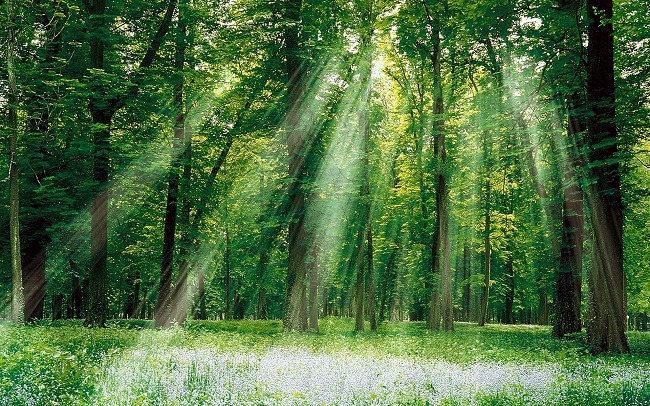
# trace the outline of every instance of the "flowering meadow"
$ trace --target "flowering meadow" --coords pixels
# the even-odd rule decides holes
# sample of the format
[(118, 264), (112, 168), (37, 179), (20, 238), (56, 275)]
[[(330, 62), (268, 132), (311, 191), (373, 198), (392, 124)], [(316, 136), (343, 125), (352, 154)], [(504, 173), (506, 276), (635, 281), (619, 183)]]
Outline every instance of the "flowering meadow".
[(322, 322), (320, 334), (283, 333), (279, 321), (192, 322), (184, 329), (156, 330), (142, 327), (144, 323), (116, 321), (108, 329), (87, 329), (70, 322), (22, 327), (0, 325), (0, 405), (357, 405), (530, 405), (569, 405), (573, 404), (640, 405), (650, 403), (650, 334), (630, 332), (633, 355), (591, 357), (586, 351), (579, 335), (565, 341), (553, 340), (547, 327), (490, 325), (483, 328), (457, 322), (456, 332), (428, 332), (421, 323), (386, 323), (378, 332), (352, 333), (351, 320), (327, 319)]

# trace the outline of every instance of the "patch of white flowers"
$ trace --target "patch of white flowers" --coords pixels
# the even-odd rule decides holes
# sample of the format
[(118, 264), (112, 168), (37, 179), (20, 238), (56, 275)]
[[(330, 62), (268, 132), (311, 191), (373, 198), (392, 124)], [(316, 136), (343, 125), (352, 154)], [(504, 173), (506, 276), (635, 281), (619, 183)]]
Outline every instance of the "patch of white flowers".
[(111, 405), (147, 404), (152, 405), (349, 405), (364, 404), (381, 405), (408, 404), (416, 401), (437, 404), (447, 398), (471, 404), (477, 394), (526, 394), (534, 404), (543, 401), (545, 392), (563, 371), (558, 365), (533, 366), (497, 363), (480, 363), (463, 366), (441, 361), (403, 358), (394, 356), (373, 357), (369, 355), (316, 353), (303, 349), (272, 348), (261, 354), (217, 351), (213, 349), (183, 349), (170, 347), (158, 349), (129, 349), (117, 359), (107, 359), (102, 380), (97, 388), (97, 400), (100, 404)]

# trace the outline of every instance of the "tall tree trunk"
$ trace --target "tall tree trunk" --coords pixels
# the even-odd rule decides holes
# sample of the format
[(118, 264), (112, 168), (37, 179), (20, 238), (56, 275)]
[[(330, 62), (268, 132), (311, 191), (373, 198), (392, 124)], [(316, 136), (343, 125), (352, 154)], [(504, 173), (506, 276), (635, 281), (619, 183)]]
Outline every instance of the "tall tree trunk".
[(364, 313), (365, 291), (365, 267), (363, 257), (364, 259), (364, 227), (360, 224), (359, 227), (356, 240), (357, 242), (357, 255), (356, 262), (357, 275), (355, 287), (356, 287), (355, 296), (355, 331), (364, 331)]
[(487, 320), (487, 316), (490, 281), (491, 277), (491, 228), (490, 189), (491, 187), (489, 177), (486, 181), (486, 211), (485, 216), (484, 239), (485, 262), (484, 263), (484, 284), (478, 325), (483, 327)]
[(588, 334), (592, 353), (609, 352), (629, 353), (629, 346), (625, 332), (626, 320), (625, 277), (623, 267), (623, 206), (621, 194), (621, 179), (618, 152), (619, 140), (616, 127), (614, 69), (614, 53), (612, 17), (612, 0), (587, 0), (588, 17), (590, 21), (588, 33), (587, 65), (588, 97), (588, 141), (590, 149), (590, 159), (591, 177), (596, 180), (589, 187), (589, 200), (591, 211), (591, 221), (593, 233), (592, 268), (589, 278), (590, 290), (590, 308)]
[[(95, 194), (91, 207), (91, 228), (90, 232), (91, 262), (89, 280), (88, 305), (85, 322), (86, 326), (97, 326), (101, 327), (105, 325), (107, 305), (105, 291), (107, 272), (107, 222), (109, 165), (110, 143), (110, 126), (114, 111), (108, 108), (102, 85), (96, 84), (92, 87), (92, 93), (89, 103), (89, 107), (93, 124), (92, 128), (93, 144), (93, 180), (95, 184)], [(108, 28), (106, 22), (106, 0), (96, 0), (89, 6), (91, 31), (90, 40), (90, 60), (92, 69), (98, 72), (104, 71), (104, 59), (106, 35)]]
[(224, 280), (224, 306), (225, 304), (224, 316), (226, 320), (230, 320), (232, 318), (231, 307), (231, 285), (230, 252), (230, 236), (228, 220), (226, 215), (225, 243), (224, 264), (224, 268), (225, 273)]
[(303, 110), (302, 106), (304, 94), (304, 68), (301, 53), (300, 38), (302, 0), (286, 0), (285, 19), (288, 23), (284, 33), (286, 58), (287, 86), (286, 117), (285, 121), (289, 162), (289, 170), (288, 174), (290, 181), (288, 189), (289, 209), (288, 215), (289, 219), (288, 231), (289, 237), (285, 308), (283, 322), (285, 331), (306, 331), (307, 325), (303, 323), (302, 310), (304, 306), (303, 300), (305, 288), (307, 246), (305, 225), (305, 192), (302, 185), (306, 178), (304, 160), (309, 146), (307, 130), (302, 128), (301, 117)]
[[(105, 84), (99, 80), (90, 87), (91, 94), (88, 105), (92, 119), (93, 153), (93, 178), (96, 188), (91, 207), (91, 228), (90, 233), (91, 263), (85, 325), (103, 327), (107, 316), (106, 295), (107, 261), (107, 241), (108, 183), (110, 168), (109, 158), (110, 152), (110, 127), (113, 116), (120, 109), (125, 106), (129, 98), (135, 96), (134, 94), (111, 98), (106, 95)], [(85, 3), (90, 17), (89, 22), (90, 62), (94, 72), (104, 72), (105, 43), (109, 29), (106, 22), (106, 0), (95, 0)], [(149, 68), (168, 30), (176, 4), (176, 0), (170, 0), (162, 21), (139, 65), (139, 69)], [(134, 86), (132, 91), (137, 94), (140, 86)]]
[(268, 313), (266, 295), (266, 290), (264, 287), (260, 287), (258, 294), (258, 299), (256, 313), (256, 318), (259, 320), (264, 320), (268, 318)]
[(462, 300), (463, 306), (462, 304), (463, 315), (464, 321), (470, 321), (470, 306), (471, 288), (471, 284), (469, 280), (471, 276), (471, 256), (469, 243), (466, 240), (463, 247), (463, 279), (464, 283), (463, 287)]
[[(156, 327), (168, 326), (172, 321), (172, 274), (177, 218), (180, 160), (179, 155), (184, 143), (184, 116), (181, 110), (174, 121), (174, 136), (172, 156), (172, 164), (168, 174), (168, 186), (165, 215), (163, 241), (159, 287), (155, 318), (155, 323)], [(175, 103), (179, 102), (179, 93), (175, 97)]]
[(374, 276), (374, 254), (372, 230), (371, 218), (369, 216), (366, 232), (367, 245), (366, 260), (368, 269), (367, 270), (367, 282), (368, 308), (370, 327), (370, 331), (376, 331), (377, 329), (376, 300), (375, 301), (376, 292)]
[[(448, 211), (449, 193), (447, 186), (447, 158), (445, 142), (444, 112), (440, 52), (440, 42), (439, 23), (436, 19), (434, 24), (438, 30), (434, 32), (434, 48), (431, 56), (434, 69), (434, 128), (435, 140), (434, 153), (436, 157), (436, 199), (438, 231), (438, 244), (441, 251), (434, 253), (440, 257), (439, 264), (440, 268), (434, 269), (434, 273), (440, 273), (442, 284), (442, 314), (443, 330), (448, 331), (454, 330), (453, 322), (451, 252), (449, 237), (449, 215)], [(432, 298), (436, 296), (434, 291)]]
[[(76, 264), (70, 259), (71, 266), (73, 264), (75, 265), (74, 269), (72, 266), (74, 272), (72, 276), (72, 293), (71, 298), (73, 310), (73, 317), (77, 319), (83, 319), (83, 296), (79, 277), (77, 273)], [(134, 314), (133, 317), (137, 317)]]
[(137, 271), (127, 276), (127, 285), (131, 286), (131, 291), (127, 295), (126, 302), (124, 308), (124, 318), (137, 318), (137, 313), (138, 305), (140, 301), (140, 273)]
[[(586, 129), (585, 116), (585, 103), (584, 96), (576, 90), (572, 93), (562, 95), (562, 103), (566, 103), (567, 123), (567, 129), (566, 146), (564, 151), (563, 180), (564, 197), (563, 195), (562, 239), (561, 250), (559, 254), (558, 274), (555, 289), (556, 293), (554, 307), (553, 336), (560, 338), (567, 334), (581, 331), (582, 267), (584, 220), (582, 191), (578, 174), (584, 163), (582, 159), (582, 150), (584, 146), (582, 140), (582, 132)], [(559, 0), (558, 4), (562, 12), (569, 18), (574, 18), (576, 12), (580, 7), (582, 2), (578, 0)], [(581, 37), (575, 36), (569, 46), (574, 47), (580, 46)], [(584, 66), (582, 60), (574, 62), (581, 70)]]
[[(364, 31), (362, 35), (360, 50), (359, 71), (360, 101), (357, 115), (361, 145), (361, 186), (359, 192), (361, 215), (360, 220), (362, 224), (359, 231), (357, 265), (356, 318), (355, 331), (364, 331), (364, 308), (366, 293), (368, 293), (368, 311), (370, 312), (371, 330), (376, 330), (376, 320), (374, 298), (374, 289), (372, 239), (372, 197), (370, 193), (369, 155), (370, 151), (370, 100), (372, 84), (372, 64), (373, 60), (372, 35), (373, 2), (369, 1), (363, 13)], [(373, 298), (369, 297), (372, 292)]]
[(559, 261), (558, 278), (556, 282), (556, 292), (555, 315), (553, 325), (553, 336), (560, 338), (567, 334), (581, 331), (581, 297), (584, 217), (582, 190), (577, 175), (579, 164), (579, 151), (582, 147), (579, 138), (585, 126), (576, 110), (582, 106), (573, 106), (570, 102), (579, 100), (579, 94), (570, 98), (567, 119), (568, 124), (567, 133), (568, 145), (564, 169), (563, 224), (562, 243)]
[(8, 24), (7, 30), (8, 34), (6, 49), (6, 55), (8, 79), (8, 121), (10, 134), (9, 139), (10, 214), (10, 247), (12, 278), (11, 319), (13, 323), (22, 324), (25, 318), (23, 283), (21, 262), (19, 212), (19, 175), (17, 159), (18, 131), (17, 106), (17, 88), (14, 61), (17, 40), (15, 27), (16, 17), (13, 8), (12, 0), (5, 0), (5, 6)]
[[(190, 234), (191, 220), (191, 197), (192, 147), (192, 132), (183, 118), (183, 153), (181, 157), (181, 162), (183, 169), (179, 187), (181, 192), (181, 212), (178, 220), (181, 231), (181, 236), (179, 252), (180, 262), (175, 288), (172, 292), (172, 309), (174, 318), (180, 326), (184, 326), (187, 316), (187, 284), (189, 268), (189, 259), (191, 241)], [(179, 76), (175, 88), (175, 97), (179, 115), (184, 118), (186, 114), (186, 109), (184, 101), (184, 81), (185, 56), (187, 45), (187, 28), (185, 16), (188, 1), (183, 0), (179, 1), (178, 21), (178, 28), (176, 41), (175, 64), (176, 71)]]
[(508, 257), (506, 260), (504, 269), (505, 273), (506, 282), (505, 303), (505, 311), (503, 323), (506, 324), (514, 324), (514, 318), (513, 311), (514, 307), (515, 285), (514, 265), (511, 250), (510, 241), (506, 249)]
[[(318, 266), (315, 261), (314, 255), (313, 254), (309, 266), (309, 294), (308, 298), (309, 304), (309, 310), (308, 327), (310, 331), (317, 332), (319, 331), (318, 320), (319, 313), (318, 296), (319, 279)], [(314, 248), (312, 245), (312, 251)]]

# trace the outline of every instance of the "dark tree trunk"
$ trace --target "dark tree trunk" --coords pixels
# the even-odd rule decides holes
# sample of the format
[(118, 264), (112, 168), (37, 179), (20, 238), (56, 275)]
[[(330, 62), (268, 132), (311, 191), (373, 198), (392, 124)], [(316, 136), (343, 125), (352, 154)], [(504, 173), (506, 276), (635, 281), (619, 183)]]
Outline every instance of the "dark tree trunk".
[(380, 298), (379, 315), (379, 321), (380, 323), (386, 320), (386, 314), (385, 316), (386, 308), (387, 304), (390, 304), (389, 295), (389, 285), (393, 276), (393, 270), (397, 255), (398, 249), (397, 247), (392, 247), (390, 255), (388, 261), (385, 266), (384, 271), (381, 288)]
[[(104, 84), (99, 80), (90, 87), (91, 94), (88, 105), (92, 119), (93, 151), (93, 180), (95, 184), (95, 193), (91, 207), (91, 229), (90, 233), (91, 263), (85, 325), (103, 327), (107, 316), (106, 295), (107, 261), (107, 235), (108, 182), (110, 170), (110, 124), (115, 113), (122, 108), (133, 94), (112, 98), (108, 97)], [(89, 21), (90, 63), (92, 69), (97, 72), (104, 72), (104, 59), (108, 28), (106, 21), (106, 0), (95, 0), (85, 4), (90, 17)], [(139, 65), (140, 69), (150, 67), (168, 29), (176, 4), (175, 0), (170, 0), (163, 19), (148, 49)], [(140, 86), (133, 86), (133, 92), (137, 94)]]
[[(514, 324), (513, 307), (514, 309), (515, 283), (515, 279), (513, 262), (511, 254), (506, 260), (505, 267), (506, 288), (505, 299), (505, 310), (503, 324)], [(509, 247), (505, 250), (510, 251)]]
[(484, 278), (483, 295), (482, 295), (478, 325), (483, 327), (486, 322), (488, 314), (487, 312), (488, 308), (488, 303), (491, 273), (491, 227), (490, 204), (490, 181), (486, 179), (486, 212), (485, 216), (484, 239), (485, 260), (484, 265)]
[(302, 106), (304, 94), (304, 70), (303, 61), (300, 55), (301, 49), (299, 38), (300, 35), (302, 0), (288, 0), (286, 4), (285, 18), (288, 23), (284, 33), (286, 60), (287, 81), (286, 124), (287, 144), (289, 159), (289, 167), (288, 176), (291, 181), (288, 190), (289, 208), (288, 212), (289, 226), (288, 268), (286, 282), (286, 289), (285, 310), (283, 319), (284, 329), (290, 331), (305, 331), (307, 327), (303, 315), (305, 288), (307, 245), (305, 227), (305, 191), (302, 185), (306, 178), (304, 161), (309, 143), (307, 139), (308, 135), (301, 125)]
[(63, 301), (64, 297), (63, 294), (57, 293), (59, 294), (53, 294), (52, 297), (52, 320), (58, 320), (62, 319), (63, 315)]
[(42, 222), (42, 218), (36, 223), (30, 223), (26, 225), (26, 234), (31, 234), (32, 238), (25, 242), (23, 255), (22, 272), (22, 276), (24, 291), (24, 316), (26, 321), (34, 321), (44, 318), (45, 285), (46, 281), (46, 254), (47, 236), (42, 232), (45, 226)]
[(228, 220), (226, 218), (226, 225), (225, 236), (226, 240), (225, 243), (224, 266), (225, 270), (224, 283), (224, 308), (225, 306), (224, 315), (225, 319), (228, 320), (232, 318), (231, 311), (231, 303), (230, 305), (231, 297), (231, 285), (230, 262), (230, 237), (228, 224)]
[(277, 233), (270, 234), (262, 231), (260, 246), (257, 274), (259, 286), (258, 287), (258, 296), (257, 319), (266, 319), (268, 316), (266, 298), (266, 289), (264, 285), (264, 278), (268, 266), (269, 256), (269, 251), (272, 244), (271, 240), (274, 240)]
[[(91, 87), (92, 94), (89, 103), (89, 109), (92, 117), (93, 155), (93, 180), (95, 184), (95, 192), (91, 207), (91, 233), (90, 237), (91, 253), (91, 265), (89, 279), (88, 306), (85, 323), (88, 326), (104, 327), (107, 309), (105, 291), (107, 272), (107, 221), (109, 165), (110, 143), (110, 126), (115, 110), (108, 107), (109, 102), (105, 98), (105, 90), (97, 84)], [(96, 0), (89, 6), (91, 31), (90, 40), (90, 56), (91, 68), (99, 72), (104, 70), (105, 34), (108, 29), (106, 25), (106, 0)]]
[(266, 295), (266, 290), (264, 287), (260, 287), (258, 294), (258, 298), (256, 314), (256, 318), (259, 320), (264, 320), (268, 319), (268, 313)]
[[(437, 253), (440, 257), (438, 272), (441, 276), (442, 300), (442, 313), (443, 331), (454, 331), (453, 320), (451, 254), (451, 248), (449, 238), (449, 215), (448, 211), (449, 191), (447, 185), (447, 158), (445, 142), (444, 113), (442, 86), (440, 47), (440, 35), (438, 30), (434, 35), (434, 47), (432, 57), (434, 69), (434, 115), (436, 119), (434, 123), (435, 141), (434, 152), (436, 156), (436, 199), (438, 231), (437, 240), (441, 250)], [(437, 20), (434, 25), (438, 25)]]
[(190, 225), (191, 206), (190, 202), (191, 186), (192, 133), (190, 129), (186, 127), (185, 120), (184, 85), (185, 79), (182, 72), (185, 67), (187, 40), (187, 28), (185, 16), (187, 1), (181, 0), (179, 4), (176, 39), (174, 63), (177, 76), (177, 82), (174, 89), (175, 97), (175, 103), (178, 114), (183, 119), (178, 124), (183, 126), (183, 152), (180, 158), (183, 170), (180, 182), (181, 200), (181, 212), (178, 220), (181, 231), (181, 238), (179, 251), (180, 263), (175, 287), (172, 292), (172, 315), (180, 326), (184, 326), (187, 316), (187, 283), (189, 268), (189, 248), (191, 244), (190, 233)]
[(465, 242), (463, 249), (463, 281), (465, 281), (463, 287), (462, 299), (463, 307), (463, 316), (465, 321), (470, 321), (470, 308), (471, 286), (469, 280), (471, 276), (471, 256), (469, 243)]
[[(582, 190), (576, 175), (579, 154), (576, 150), (582, 149), (578, 138), (585, 127), (570, 106), (568, 117), (568, 136), (570, 148), (567, 152), (567, 163), (564, 169), (563, 227), (562, 243), (559, 261), (559, 269), (556, 289), (555, 316), (553, 326), (553, 336), (560, 338), (567, 334), (581, 331), (581, 297), (584, 218)], [(572, 97), (575, 101), (579, 96)]]
[(172, 165), (168, 174), (168, 188), (165, 213), (162, 254), (158, 296), (155, 317), (155, 327), (169, 326), (172, 321), (172, 272), (175, 243), (175, 237), (177, 221), (178, 196), (179, 186), (179, 173), (180, 161), (178, 157), (179, 153), (184, 141), (184, 118), (181, 113), (175, 120), (174, 139), (172, 157)]
[(629, 353), (629, 346), (625, 332), (626, 324), (626, 305), (623, 263), (623, 206), (621, 194), (621, 182), (618, 152), (619, 140), (616, 127), (614, 69), (614, 51), (612, 17), (612, 0), (587, 0), (588, 16), (590, 20), (588, 35), (587, 64), (588, 96), (588, 139), (590, 150), (591, 177), (596, 181), (589, 186), (589, 194), (593, 235), (592, 268), (589, 278), (590, 290), (590, 308), (588, 333), (591, 350), (595, 354), (608, 351), (623, 353)]
[(137, 310), (140, 298), (140, 273), (136, 271), (128, 274), (126, 282), (127, 286), (129, 290), (125, 301), (124, 312), (124, 318), (137, 318)]

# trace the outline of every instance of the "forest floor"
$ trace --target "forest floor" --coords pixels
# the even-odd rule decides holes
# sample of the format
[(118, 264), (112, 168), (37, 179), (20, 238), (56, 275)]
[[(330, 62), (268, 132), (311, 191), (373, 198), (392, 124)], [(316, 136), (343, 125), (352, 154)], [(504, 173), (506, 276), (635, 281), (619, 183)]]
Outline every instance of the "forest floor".
[(162, 330), (149, 329), (144, 321), (112, 321), (107, 329), (85, 329), (76, 321), (52, 322), (23, 327), (0, 324), (0, 405), (405, 405), (531, 405), (629, 405), (650, 403), (650, 333), (629, 332), (632, 355), (592, 357), (586, 351), (580, 334), (569, 340), (553, 340), (548, 327), (488, 325), (480, 328), (473, 324), (457, 323), (455, 332), (428, 332), (422, 323), (383, 323), (378, 332), (352, 333), (353, 320), (329, 318), (321, 321), (321, 333), (283, 333), (280, 321), (188, 322), (187, 327)]

